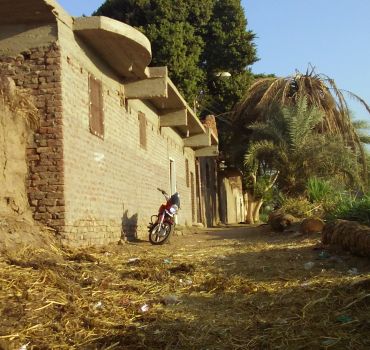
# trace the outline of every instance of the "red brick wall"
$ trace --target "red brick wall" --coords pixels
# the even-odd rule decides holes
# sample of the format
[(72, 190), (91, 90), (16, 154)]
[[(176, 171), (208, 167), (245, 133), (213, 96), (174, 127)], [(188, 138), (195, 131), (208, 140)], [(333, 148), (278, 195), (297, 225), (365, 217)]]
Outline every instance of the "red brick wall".
[[(181, 196), (181, 210), (179, 214), (179, 225), (192, 225), (191, 196), (191, 187), (186, 184), (185, 158), (189, 159), (189, 171), (195, 173), (194, 151), (183, 147), (182, 137), (170, 128), (159, 128), (159, 119), (156, 111), (146, 102), (135, 100), (129, 101), (127, 109), (122, 101), (124, 88), (112, 71), (80, 41), (76, 41), (72, 31), (64, 24), (58, 22), (58, 43), (29, 50), (15, 57), (0, 57), (0, 73), (13, 78), (19, 88), (29, 90), (40, 112), (40, 125), (27, 149), (29, 176), (27, 180), (28, 195), (34, 218), (54, 228), (62, 234), (67, 243), (78, 245), (102, 244), (119, 240), (121, 232), (139, 235), (146, 234), (146, 227), (151, 215), (156, 213), (164, 198), (155, 188), (160, 187), (170, 192), (169, 165), (170, 159), (175, 160), (177, 189)], [(89, 131), (89, 101), (88, 78), (90, 73), (102, 81), (104, 109), (104, 139), (98, 138)], [(139, 112), (144, 113), (147, 145), (146, 149), (140, 146)]]
[[(186, 184), (185, 157), (189, 158), (189, 169), (194, 172), (195, 163), (193, 149), (184, 149), (182, 138), (171, 128), (159, 128), (159, 119), (156, 111), (150, 107), (150, 103), (132, 99), (126, 104), (123, 100), (124, 87), (119, 84), (119, 80), (99, 58), (80, 41), (76, 42), (68, 27), (59, 28), (62, 58), (63, 124), (64, 131), (65, 193), (66, 212), (65, 223), (65, 237), (69, 243), (82, 245), (99, 244), (117, 241), (121, 236), (121, 232), (143, 238), (147, 235), (147, 225), (151, 216), (156, 213), (164, 198), (155, 188), (160, 187), (170, 192), (169, 175), (169, 159), (175, 160), (177, 189), (181, 197), (181, 209), (179, 215), (179, 225), (192, 225), (190, 188)], [(104, 113), (104, 139), (98, 138), (89, 131), (89, 101), (88, 78), (91, 73), (102, 82)], [(146, 147), (140, 146), (140, 128), (139, 113), (143, 113), (145, 117)]]
[(59, 231), (63, 228), (65, 208), (63, 189), (64, 182), (63, 153), (62, 103), (61, 88), (60, 51), (56, 43), (52, 45), (28, 50), (12, 57), (0, 56), (0, 74), (12, 78), (19, 89), (26, 89), (32, 95), (39, 110), (40, 124), (27, 148), (27, 159), (29, 171), (27, 182), (28, 196), (34, 218)]

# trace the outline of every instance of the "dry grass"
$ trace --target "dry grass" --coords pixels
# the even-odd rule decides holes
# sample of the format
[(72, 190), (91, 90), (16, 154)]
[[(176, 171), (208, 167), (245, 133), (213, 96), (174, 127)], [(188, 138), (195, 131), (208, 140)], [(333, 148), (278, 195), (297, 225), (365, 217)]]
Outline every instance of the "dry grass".
[[(370, 345), (369, 331), (370, 279), (368, 260), (322, 254), (320, 250), (312, 250), (318, 243), (317, 238), (289, 237), (269, 232), (266, 228), (240, 228), (224, 232), (215, 230), (207, 233), (174, 238), (171, 245), (156, 247), (143, 243), (76, 251), (51, 246), (49, 250), (35, 250), (28, 248), (2, 256), (0, 263), (1, 278), (0, 297), (1, 302), (0, 337), (0, 349), (18, 349), (27, 343), (27, 349), (250, 349), (368, 349)], [(354, 265), (363, 275), (351, 275), (346, 271)], [(304, 265), (307, 261), (316, 262), (311, 270), (305, 270)]]

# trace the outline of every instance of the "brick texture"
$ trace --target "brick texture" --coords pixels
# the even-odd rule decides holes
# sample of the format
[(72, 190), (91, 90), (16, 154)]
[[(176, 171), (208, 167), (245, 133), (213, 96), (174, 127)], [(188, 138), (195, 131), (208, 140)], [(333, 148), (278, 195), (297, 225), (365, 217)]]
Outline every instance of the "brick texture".
[(54, 44), (48, 46), (31, 49), (12, 57), (0, 56), (0, 74), (12, 78), (20, 89), (26, 90), (32, 95), (39, 110), (40, 124), (27, 148), (28, 177), (26, 182), (29, 201), (35, 219), (53, 228), (58, 232), (64, 229), (65, 207), (63, 188), (64, 184), (63, 145), (62, 109), (61, 85), (60, 52), (58, 45)]
[[(124, 88), (105, 65), (98, 65), (99, 58), (75, 42), (68, 28), (60, 29), (62, 77), (63, 109), (65, 180), (65, 201), (66, 211), (64, 235), (69, 243), (81, 245), (100, 244), (117, 241), (122, 236), (142, 238), (147, 237), (147, 225), (151, 216), (156, 213), (164, 198), (156, 188), (160, 187), (170, 193), (169, 165), (172, 158), (175, 162), (176, 174), (176, 185), (181, 197), (181, 209), (178, 216), (178, 224), (185, 225), (192, 225), (191, 204), (191, 189), (186, 184), (185, 158), (189, 159), (189, 170), (195, 172), (195, 160), (193, 150), (183, 147), (183, 139), (171, 128), (160, 128), (157, 112), (150, 106), (150, 101), (125, 100), (123, 94)], [(88, 115), (89, 111), (88, 76), (93, 75), (101, 81), (103, 93), (104, 117), (104, 139), (100, 139), (90, 132)], [(140, 118), (145, 131), (146, 147), (140, 146)], [(145, 118), (138, 117), (145, 114)], [(143, 128), (141, 136), (143, 140)]]
[[(184, 147), (182, 137), (171, 128), (160, 128), (158, 115), (148, 101), (131, 100), (126, 102), (123, 94), (124, 88), (112, 71), (81, 42), (76, 41), (72, 31), (64, 23), (58, 23), (58, 43), (27, 50), (14, 57), (0, 57), (0, 73), (13, 78), (19, 88), (28, 90), (34, 96), (40, 115), (40, 125), (27, 149), (27, 159), (29, 174), (27, 180), (28, 196), (34, 218), (56, 230), (67, 244), (82, 246), (104, 244), (117, 241), (122, 237), (142, 237), (147, 234), (147, 224), (164, 199), (157, 186), (170, 192), (169, 160), (174, 160), (176, 175), (176, 188), (181, 197), (181, 209), (178, 216), (178, 223), (182, 225), (192, 225), (191, 190), (196, 191), (186, 183), (187, 172), (195, 173), (195, 162), (194, 151)], [(89, 75), (95, 76), (102, 84), (104, 115), (104, 140), (91, 133), (89, 122), (90, 103), (89, 98)], [(141, 112), (145, 117), (146, 147), (140, 147), (140, 119)], [(185, 158), (190, 163), (187, 170), (185, 164)]]

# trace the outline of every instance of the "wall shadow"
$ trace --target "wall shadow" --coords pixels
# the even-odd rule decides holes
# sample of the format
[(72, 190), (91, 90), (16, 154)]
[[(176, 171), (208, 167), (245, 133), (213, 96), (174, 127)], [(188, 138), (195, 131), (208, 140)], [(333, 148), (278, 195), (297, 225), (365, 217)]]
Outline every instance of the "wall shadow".
[(123, 203), (123, 213), (121, 219), (121, 239), (126, 240), (130, 242), (135, 242), (140, 241), (138, 238), (137, 230), (138, 226), (138, 215), (136, 212), (134, 215), (130, 216), (129, 217), (127, 208), (126, 211)]

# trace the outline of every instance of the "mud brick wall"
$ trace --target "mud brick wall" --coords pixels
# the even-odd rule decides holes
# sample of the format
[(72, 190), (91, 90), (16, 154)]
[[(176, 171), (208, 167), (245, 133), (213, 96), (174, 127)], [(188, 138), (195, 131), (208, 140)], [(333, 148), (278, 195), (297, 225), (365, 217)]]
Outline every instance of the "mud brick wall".
[[(191, 188), (186, 180), (189, 172), (195, 173), (195, 158), (193, 149), (184, 148), (182, 138), (172, 128), (160, 128), (157, 112), (146, 101), (132, 100), (126, 103), (122, 94), (124, 88), (109, 67), (103, 62), (80, 41), (76, 39), (70, 28), (63, 23), (58, 23), (58, 43), (27, 50), (16, 55), (0, 57), (0, 73), (13, 78), (17, 86), (30, 92), (39, 110), (40, 125), (26, 149), (29, 174), (27, 181), (28, 195), (34, 218), (58, 231), (68, 245), (91, 245), (117, 242), (123, 235), (142, 238), (147, 235), (147, 224), (165, 198), (155, 188), (160, 187), (170, 193), (170, 160), (174, 161), (176, 189), (181, 194), (181, 208), (177, 222), (182, 225), (192, 225)], [(90, 133), (89, 118), (89, 77), (91, 73), (102, 82), (104, 110), (104, 140)], [(139, 113), (144, 113), (147, 144), (144, 149), (140, 144)]]
[[(190, 171), (195, 172), (194, 150), (184, 148), (182, 138), (171, 128), (159, 128), (159, 118), (148, 102), (136, 100), (124, 101), (124, 86), (119, 84), (119, 80), (104, 62), (99, 59), (82, 41), (77, 41), (70, 29), (60, 24), (59, 28), (59, 40), (62, 50), (62, 84), (63, 100), (64, 164), (65, 200), (66, 210), (64, 234), (67, 244), (86, 245), (114, 242), (121, 238), (122, 232), (130, 237), (147, 238), (147, 225), (151, 216), (156, 213), (164, 198), (155, 188), (160, 187), (170, 192), (169, 169), (170, 159), (174, 159), (176, 171), (176, 184), (182, 200), (182, 206), (178, 219), (180, 224), (192, 225), (190, 188), (186, 183), (185, 158), (188, 158)], [(90, 132), (89, 121), (89, 75), (93, 75), (102, 82), (104, 113), (104, 139), (100, 138)], [(144, 149), (140, 144), (140, 130), (139, 113), (144, 113), (147, 144)]]
[(60, 50), (57, 44), (52, 44), (47, 46), (27, 50), (12, 57), (0, 56), (0, 74), (12, 78), (15, 82), (18, 88), (27, 90), (33, 96), (35, 103), (39, 110), (40, 124), (27, 148), (27, 158), (29, 173), (26, 185), (30, 205), (35, 219), (53, 228), (57, 231), (62, 231), (64, 226), (65, 208), (63, 189), (64, 180), (63, 155), (62, 101), (61, 84)]

